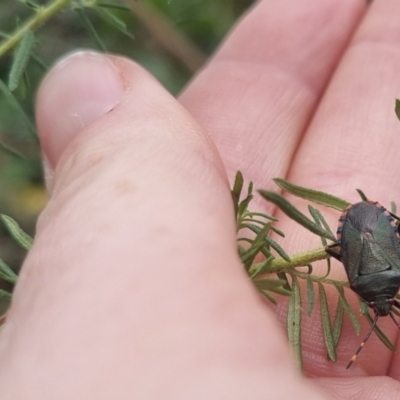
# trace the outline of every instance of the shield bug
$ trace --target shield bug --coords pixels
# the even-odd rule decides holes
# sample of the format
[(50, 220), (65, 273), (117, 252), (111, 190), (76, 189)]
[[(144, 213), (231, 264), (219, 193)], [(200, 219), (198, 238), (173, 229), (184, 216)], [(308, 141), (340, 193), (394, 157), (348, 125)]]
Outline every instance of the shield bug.
[[(375, 316), (370, 330), (350, 360), (346, 368), (350, 367), (369, 338), (377, 323), (378, 318), (389, 315), (399, 328), (399, 325), (392, 314), (392, 307), (400, 308), (400, 301), (395, 298), (400, 286), (400, 236), (394, 218), (400, 220), (397, 216), (390, 213), (377, 202), (369, 201), (363, 201), (346, 207), (339, 219), (339, 225), (337, 231), (337, 242), (325, 247), (326, 252), (330, 255), (343, 263), (347, 274), (351, 289), (364, 300), (374, 311)], [(333, 250), (336, 246), (338, 251)]]

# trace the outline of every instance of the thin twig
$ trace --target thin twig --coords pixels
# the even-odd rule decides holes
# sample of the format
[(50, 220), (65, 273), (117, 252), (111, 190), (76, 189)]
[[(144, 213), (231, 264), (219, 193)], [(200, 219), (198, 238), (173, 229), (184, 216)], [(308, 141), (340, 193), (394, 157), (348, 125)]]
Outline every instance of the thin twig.
[(176, 58), (187, 67), (189, 71), (194, 72), (198, 70), (200, 66), (204, 64), (206, 57), (203, 53), (190, 39), (185, 36), (165, 17), (153, 7), (148, 6), (145, 2), (134, 0), (124, 0), (129, 6), (133, 12), (147, 29), (150, 33), (155, 41), (165, 50)]
[(44, 7), (38, 9), (32, 17), (8, 37), (4, 42), (0, 44), (0, 57), (4, 56), (8, 52), (14, 48), (20, 41), (28, 30), (34, 30), (41, 26), (55, 14), (61, 10), (61, 9), (65, 8), (71, 4), (71, 0), (54, 0)]

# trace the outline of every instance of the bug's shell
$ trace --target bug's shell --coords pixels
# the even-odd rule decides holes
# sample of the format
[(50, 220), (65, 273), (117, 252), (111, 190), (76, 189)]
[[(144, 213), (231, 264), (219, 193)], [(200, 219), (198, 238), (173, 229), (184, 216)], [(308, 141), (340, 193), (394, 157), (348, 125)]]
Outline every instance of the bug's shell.
[(339, 219), (339, 226), (337, 232), (337, 237), (340, 248), (340, 255), (346, 271), (352, 290), (369, 303), (375, 302), (374, 311), (382, 316), (388, 315), (391, 307), (387, 300), (396, 297), (400, 284), (400, 250), (398, 229), (393, 218), (386, 209), (377, 202), (363, 201), (346, 207)]

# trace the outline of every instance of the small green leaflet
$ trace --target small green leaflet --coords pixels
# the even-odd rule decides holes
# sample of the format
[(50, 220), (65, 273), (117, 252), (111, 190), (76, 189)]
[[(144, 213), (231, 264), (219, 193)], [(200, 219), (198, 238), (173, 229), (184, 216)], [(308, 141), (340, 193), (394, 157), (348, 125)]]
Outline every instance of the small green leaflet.
[(15, 57), (11, 69), (9, 76), (8, 88), (11, 92), (15, 90), (19, 85), (20, 80), (25, 71), (28, 62), (34, 45), (34, 35), (31, 30), (27, 30), (25, 34), (19, 44), (15, 53)]
[(301, 371), (302, 367), (302, 357), (301, 334), (301, 293), (299, 284), (296, 276), (292, 276), (292, 293), (290, 299), (288, 312), (287, 319), (287, 326), (288, 338), (291, 345), (294, 351), (298, 366)]
[(31, 237), (21, 229), (16, 221), (10, 217), (2, 214), (0, 214), (1, 219), (13, 238), (14, 238), (19, 245), (26, 250), (28, 250), (31, 248), (33, 241), (32, 237)]

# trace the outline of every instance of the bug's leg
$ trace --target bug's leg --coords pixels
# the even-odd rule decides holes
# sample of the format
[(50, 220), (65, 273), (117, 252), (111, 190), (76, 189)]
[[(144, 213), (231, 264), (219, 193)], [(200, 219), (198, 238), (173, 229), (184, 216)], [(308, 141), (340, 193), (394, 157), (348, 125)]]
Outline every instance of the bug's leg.
[(400, 221), (400, 217), (399, 217), (392, 213), (388, 211), (391, 216), (399, 221)]
[(4, 324), (5, 323), (7, 314), (6, 313), (0, 316), (0, 326)]
[(391, 318), (397, 326), (400, 330), (400, 326), (399, 324), (394, 317), (393, 313), (391, 312), (389, 312), (389, 314)]
[(342, 260), (341, 256), (338, 252), (331, 249), (340, 245), (336, 242), (336, 243), (331, 244), (325, 247), (325, 251), (332, 257), (336, 259), (341, 262), (342, 262)]
[(349, 369), (355, 360), (357, 356), (360, 352), (365, 344), (369, 338), (376, 325), (379, 315), (377, 314), (376, 313), (370, 330), (367, 334), (354, 354), (351, 358), (347, 366), (346, 365), (346, 369)]
[(399, 217), (394, 214), (390, 212), (389, 213), (391, 216), (392, 217), (397, 220), (397, 224), (396, 222), (397, 227), (397, 231), (400, 236), (400, 217)]
[(399, 309), (400, 309), (400, 301), (397, 299), (392, 299), (392, 301), (391, 301), (393, 306)]

